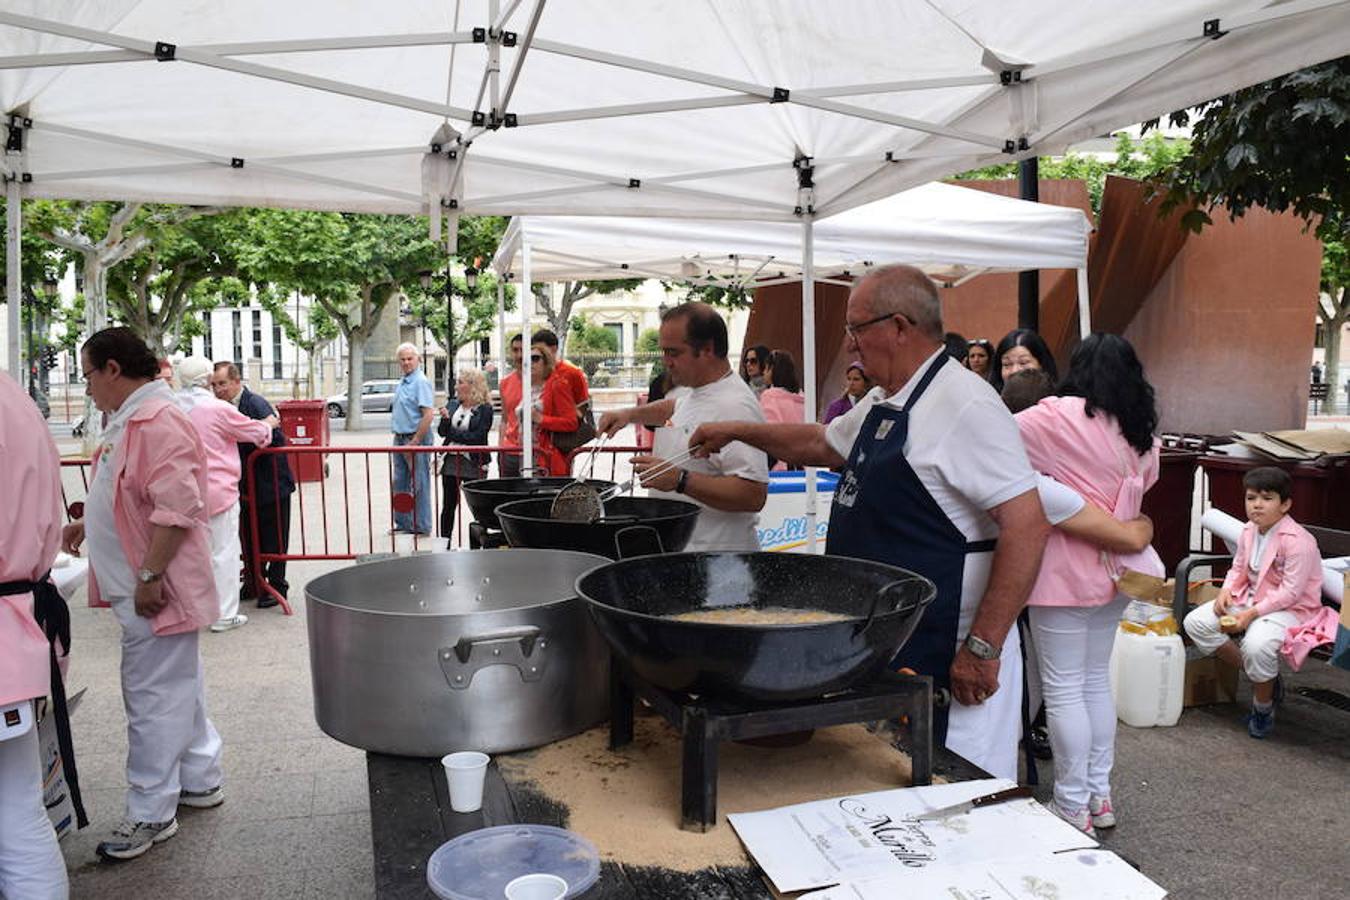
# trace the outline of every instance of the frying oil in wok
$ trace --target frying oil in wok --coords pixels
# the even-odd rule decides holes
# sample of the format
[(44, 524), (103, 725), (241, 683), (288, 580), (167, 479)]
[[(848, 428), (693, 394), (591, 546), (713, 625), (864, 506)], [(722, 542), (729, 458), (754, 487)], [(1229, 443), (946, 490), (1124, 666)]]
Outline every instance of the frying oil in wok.
[(668, 617), (676, 621), (739, 625), (785, 625), (814, 624), (850, 620), (851, 616), (835, 612), (813, 609), (799, 609), (783, 607), (768, 607), (758, 608), (746, 606), (694, 610), (673, 615)]

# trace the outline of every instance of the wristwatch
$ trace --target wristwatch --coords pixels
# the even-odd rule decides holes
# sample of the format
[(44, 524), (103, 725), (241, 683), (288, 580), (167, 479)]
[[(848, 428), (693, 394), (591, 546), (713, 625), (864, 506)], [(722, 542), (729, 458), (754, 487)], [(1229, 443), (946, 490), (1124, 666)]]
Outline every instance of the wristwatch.
[(974, 656), (983, 660), (991, 660), (998, 659), (1002, 649), (971, 633), (967, 637), (964, 642), (964, 647)]
[(146, 568), (140, 568), (137, 574), (139, 582), (143, 584), (148, 584), (157, 581), (162, 577), (162, 573), (156, 572)]
[(675, 492), (679, 494), (684, 494), (686, 493), (689, 474), (689, 470), (685, 469), (681, 469), (675, 487)]

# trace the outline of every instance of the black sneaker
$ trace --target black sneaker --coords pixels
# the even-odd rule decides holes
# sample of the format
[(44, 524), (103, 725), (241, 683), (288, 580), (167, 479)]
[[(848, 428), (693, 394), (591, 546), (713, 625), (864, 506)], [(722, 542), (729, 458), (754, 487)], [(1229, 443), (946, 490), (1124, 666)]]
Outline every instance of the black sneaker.
[(1047, 728), (1043, 726), (1033, 726), (1030, 731), (1030, 743), (1032, 752), (1035, 758), (1042, 760), (1053, 760), (1053, 753)]
[(169, 839), (177, 833), (178, 825), (176, 818), (165, 822), (158, 823), (123, 821), (112, 833), (110, 838), (98, 844), (96, 851), (99, 856), (105, 859), (122, 861), (136, 858), (144, 854), (154, 845)]
[(259, 597), (256, 605), (258, 609), (266, 609), (278, 606), (280, 601), (269, 595)]

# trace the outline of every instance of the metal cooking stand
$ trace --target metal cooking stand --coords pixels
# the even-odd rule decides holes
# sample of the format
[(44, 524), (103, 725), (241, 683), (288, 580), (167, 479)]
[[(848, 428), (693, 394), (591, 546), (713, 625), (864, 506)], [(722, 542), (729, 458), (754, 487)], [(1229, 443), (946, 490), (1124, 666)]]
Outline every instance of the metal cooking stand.
[(931, 678), (888, 672), (869, 682), (826, 697), (771, 705), (745, 705), (661, 689), (644, 681), (616, 657), (611, 660), (610, 680), (611, 696), (610, 749), (616, 749), (633, 741), (635, 699), (642, 699), (682, 733), (683, 745), (681, 827), (686, 830), (706, 832), (715, 826), (719, 744), (725, 740), (743, 740), (781, 735), (810, 729), (889, 719), (907, 721), (913, 786), (931, 784), (933, 769), (932, 714), (934, 692)]

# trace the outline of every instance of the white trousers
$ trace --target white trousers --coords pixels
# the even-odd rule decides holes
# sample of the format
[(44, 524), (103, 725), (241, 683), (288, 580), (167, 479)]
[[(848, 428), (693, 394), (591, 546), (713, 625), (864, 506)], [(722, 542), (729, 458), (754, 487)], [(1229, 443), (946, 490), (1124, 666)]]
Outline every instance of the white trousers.
[(239, 612), (240, 594), (241, 551), (239, 523), (240, 517), (240, 507), (237, 500), (230, 508), (210, 518), (209, 527), (213, 577), (219, 602), (219, 619), (232, 619)]
[[(1280, 651), (1287, 629), (1299, 624), (1298, 616), (1291, 612), (1282, 610), (1255, 619), (1240, 640), (1240, 649), (1245, 673), (1254, 684), (1272, 681), (1279, 673)], [(1212, 600), (1194, 609), (1184, 620), (1184, 627), (1197, 648), (1207, 655), (1212, 654), (1232, 637), (1219, 629), (1219, 617), (1214, 614)]]
[(949, 711), (946, 747), (996, 777), (1018, 781), (1018, 742), (1021, 731), (1022, 667), (1023, 663), (1017, 629), (1014, 625), (1004, 642), (1000, 657), (999, 689), (983, 703), (975, 706), (965, 706), (953, 701)]
[(1091, 797), (1109, 797), (1117, 718), (1109, 683), (1109, 664), (1116, 630), (1127, 600), (1119, 594), (1110, 603), (1095, 607), (1030, 607), (1029, 615), (1039, 662), (1048, 729), (1054, 757), (1055, 782), (1054, 795), (1060, 807), (1072, 813), (1087, 806)]
[(66, 900), (68, 893), (67, 872), (55, 832), (44, 808), (42, 785), (42, 763), (36, 725), (23, 736), (0, 742), (0, 897), (10, 900)]
[(199, 655), (197, 631), (160, 637), (153, 634), (149, 619), (137, 615), (131, 598), (111, 598), (112, 607), (122, 627), (122, 690), (128, 725), (127, 792), (127, 817), (133, 821), (164, 822), (174, 818), (180, 790), (204, 791), (222, 783), (221, 739), (206, 714), (203, 671)]

